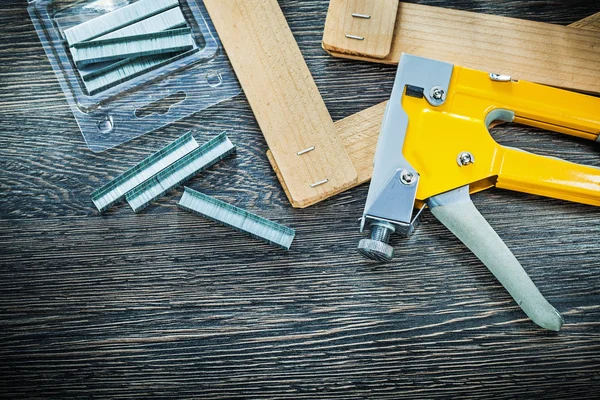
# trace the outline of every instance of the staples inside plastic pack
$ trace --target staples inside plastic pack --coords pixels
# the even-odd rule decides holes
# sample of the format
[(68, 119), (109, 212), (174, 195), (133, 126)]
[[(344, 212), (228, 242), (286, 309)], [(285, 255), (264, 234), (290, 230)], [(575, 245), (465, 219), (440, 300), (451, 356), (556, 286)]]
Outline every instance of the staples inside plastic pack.
[(93, 152), (99, 152), (116, 146), (239, 94), (241, 89), (214, 29), (201, 0), (30, 0), (28, 10), (39, 37), (88, 146)]

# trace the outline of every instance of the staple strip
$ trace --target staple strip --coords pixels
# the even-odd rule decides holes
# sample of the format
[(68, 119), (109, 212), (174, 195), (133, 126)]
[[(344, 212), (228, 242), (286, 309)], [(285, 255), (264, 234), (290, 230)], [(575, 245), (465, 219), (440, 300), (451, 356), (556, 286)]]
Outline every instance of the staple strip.
[(148, 61), (160, 60), (163, 58), (170, 58), (171, 54), (165, 55), (151, 56), (140, 58), (128, 58), (117, 61), (111, 61), (102, 63), (98, 63), (88, 66), (83, 66), (78, 69), (80, 75), (89, 91), (95, 84), (90, 84), (88, 88), (88, 83), (99, 77), (122, 67), (127, 68), (127, 66), (134, 65), (133, 61), (142, 59), (141, 62)]
[(146, 56), (190, 50), (194, 47), (194, 42), (190, 28), (181, 28), (178, 29), (140, 35), (123, 37), (80, 43), (71, 48), (71, 52), (74, 60), (78, 68), (90, 64), (127, 58)]
[(207, 169), (235, 151), (235, 147), (224, 132), (205, 144), (194, 150), (144, 183), (135, 188), (126, 195), (126, 199), (134, 212), (138, 212), (142, 210), (159, 197), (178, 186), (183, 182), (188, 180), (197, 174)]
[(97, 76), (89, 77), (84, 82), (86, 88), (90, 95), (94, 95), (117, 85), (121, 83), (139, 76), (153, 69), (160, 68), (177, 60), (187, 56), (199, 50), (196, 48), (189, 51), (177, 54), (172, 53), (160, 55), (128, 59), (123, 62), (119, 62), (114, 68), (106, 67), (102, 74)]
[[(145, 34), (154, 33), (178, 28), (187, 27), (186, 22), (180, 8), (177, 7), (164, 12), (108, 34), (92, 40), (94, 41)], [(80, 75), (84, 81), (88, 81), (107, 72), (118, 68), (129, 63), (132, 58), (127, 58), (119, 61), (111, 61), (107, 62), (102, 65), (95, 64), (91, 66), (83, 66), (78, 69)]]
[(202, 216), (231, 228), (248, 234), (253, 237), (263, 240), (269, 243), (284, 248), (288, 251), (296, 234), (294, 230), (254, 214), (196, 191), (186, 187), (183, 195), (179, 203), (179, 207), (185, 210)]
[(193, 150), (199, 147), (191, 133), (187, 133), (178, 139), (144, 160), (140, 163), (93, 193), (92, 200), (101, 213), (117, 202), (123, 199), (128, 192), (149, 179)]
[(124, 37), (155, 33), (172, 29), (182, 28), (187, 26), (185, 18), (180, 8), (176, 7), (140, 21), (94, 39), (92, 41), (111, 39)]
[(179, 0), (140, 0), (134, 3), (65, 30), (64, 35), (70, 47), (78, 43), (94, 39), (98, 37), (147, 18), (172, 8), (179, 6)]

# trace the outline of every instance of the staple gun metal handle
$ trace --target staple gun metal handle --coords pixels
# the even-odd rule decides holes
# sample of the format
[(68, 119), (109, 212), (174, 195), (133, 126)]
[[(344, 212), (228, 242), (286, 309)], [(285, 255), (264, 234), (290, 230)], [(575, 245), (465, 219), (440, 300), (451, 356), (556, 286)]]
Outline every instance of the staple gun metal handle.
[(370, 229), (372, 238), (360, 240), (359, 251), (368, 257), (379, 260), (391, 260), (394, 249), (387, 243), (391, 234), (411, 235), (422, 211), (428, 206), (436, 217), (477, 255), (535, 323), (547, 329), (558, 330), (562, 324), (562, 317), (543, 297), (514, 256), (473, 205), (468, 195), (492, 187), (496, 187), (600, 206), (600, 168), (576, 164), (498, 145), (489, 133), (489, 129), (496, 121), (517, 122), (598, 141), (600, 130), (600, 98), (593, 97), (513, 79), (509, 77), (472, 70), (437, 61), (404, 54), (401, 58), (392, 93), (383, 121), (374, 162), (374, 170), (361, 223), (361, 230)]

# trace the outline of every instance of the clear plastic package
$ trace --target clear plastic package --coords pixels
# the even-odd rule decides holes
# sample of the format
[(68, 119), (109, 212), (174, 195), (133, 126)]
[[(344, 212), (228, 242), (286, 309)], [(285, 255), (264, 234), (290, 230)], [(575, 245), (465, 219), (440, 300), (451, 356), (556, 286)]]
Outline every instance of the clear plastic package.
[[(201, 0), (179, 0), (179, 6), (187, 27), (191, 29), (194, 45), (194, 49), (178, 54), (152, 58), (152, 68), (123, 77), (121, 71), (110, 66), (95, 65), (92, 70), (77, 67), (73, 59), (73, 52), (65, 35), (65, 30), (144, 0), (29, 0), (28, 11), (50, 62), (88, 146), (95, 153), (114, 147), (239, 94), (241, 89)], [(101, 74), (103, 79), (111, 84), (89, 84)], [(121, 64), (140, 59), (122, 59)], [(106, 74), (103, 68), (112, 70)], [(142, 10), (148, 8), (132, 6)]]

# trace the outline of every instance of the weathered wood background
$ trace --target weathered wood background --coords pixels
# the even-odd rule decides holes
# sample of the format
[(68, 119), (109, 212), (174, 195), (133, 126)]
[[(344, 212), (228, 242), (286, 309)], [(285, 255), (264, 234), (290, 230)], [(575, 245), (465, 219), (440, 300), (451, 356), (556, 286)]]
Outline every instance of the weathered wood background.
[[(265, 156), (266, 146), (244, 95), (100, 155), (88, 151), (27, 14), (25, 0), (3, 0), (0, 23), (0, 394), (8, 398), (94, 397), (303, 398), (547, 398), (598, 398), (600, 389), (600, 209), (494, 189), (474, 196), (476, 205), (512, 249), (545, 296), (564, 315), (566, 323), (561, 333), (544, 332), (531, 323), (483, 265), (428, 213), (413, 238), (395, 240), (398, 256), (394, 263), (379, 265), (365, 261), (354, 251), (360, 236), (357, 223), (367, 194), (366, 184), (304, 211), (290, 208)], [(176, 209), (180, 190), (137, 216), (124, 205), (99, 216), (89, 198), (92, 191), (191, 128), (201, 143), (226, 129), (239, 151), (187, 185), (295, 228), (298, 236), (290, 252), (281, 251)], [(283, 0), (279, 1), (334, 119), (339, 119), (387, 99), (391, 90), (395, 68), (331, 58), (319, 47), (327, 6), (327, 0)], [(600, 10), (599, 1), (461, 1), (421, 1), (424, 3), (567, 25)], [(598, 146), (578, 139), (516, 126), (496, 128), (495, 136), (501, 143), (600, 167)]]

